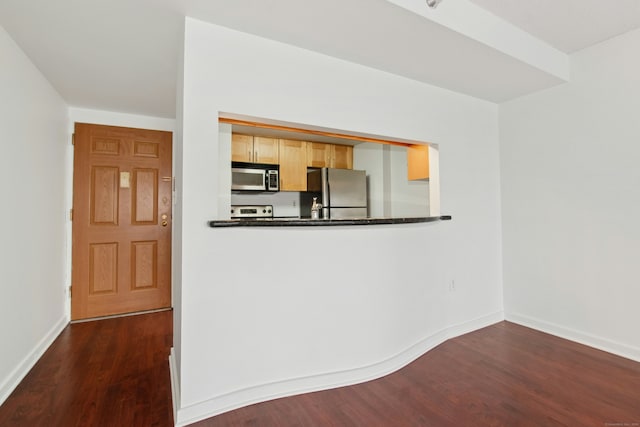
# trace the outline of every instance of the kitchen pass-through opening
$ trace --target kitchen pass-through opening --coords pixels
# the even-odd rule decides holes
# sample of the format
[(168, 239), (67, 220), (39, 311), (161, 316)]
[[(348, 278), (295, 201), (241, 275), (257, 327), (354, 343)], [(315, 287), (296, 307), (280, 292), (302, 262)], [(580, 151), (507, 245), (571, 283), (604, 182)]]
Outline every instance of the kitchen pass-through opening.
[[(439, 145), (429, 142), (318, 127), (222, 112), (219, 116), (219, 170), (218, 219), (230, 219), (233, 208), (262, 206), (269, 208), (274, 218), (311, 218), (314, 197), (322, 206), (321, 218), (343, 216), (377, 218), (424, 217), (440, 215), (439, 164)], [(237, 161), (262, 165), (277, 165), (279, 180), (278, 191), (232, 191), (232, 164)], [(337, 186), (342, 186), (344, 192), (337, 194)], [(322, 176), (325, 176), (324, 190), (330, 190), (323, 192)]]

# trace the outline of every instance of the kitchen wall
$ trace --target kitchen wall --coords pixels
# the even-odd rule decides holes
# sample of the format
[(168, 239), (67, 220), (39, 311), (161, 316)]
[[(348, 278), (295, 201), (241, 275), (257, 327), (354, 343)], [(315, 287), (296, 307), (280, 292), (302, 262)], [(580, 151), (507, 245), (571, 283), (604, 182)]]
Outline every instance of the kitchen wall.
[(636, 30), (571, 55), (572, 79), (569, 83), (500, 105), (500, 128), (503, 207), (505, 310), (509, 319), (640, 360), (640, 335), (638, 331), (638, 302), (640, 298), (640, 221), (640, 169), (638, 165), (640, 161), (640, 57), (636, 54), (640, 41), (640, 31)]
[(65, 229), (69, 215), (65, 205), (65, 183), (67, 172), (71, 167), (65, 157), (71, 145), (67, 132), (67, 107), (62, 99), (4, 30), (0, 26), (0, 94), (0, 139), (2, 146), (0, 161), (0, 180), (3, 184), (0, 229), (3, 244), (0, 248), (0, 340), (2, 347), (0, 354), (0, 405), (69, 321), (65, 308), (70, 275), (63, 269), (66, 262)]
[[(178, 121), (184, 130), (176, 158), (181, 158), (180, 205), (181, 259), (176, 260), (181, 272), (175, 291), (182, 297), (178, 312), (181, 325), (172, 363), (179, 425), (257, 401), (295, 393), (362, 381), (391, 372), (449, 337), (502, 319), (502, 307), (498, 113), (496, 105), (348, 62), (187, 18), (185, 35), (183, 112)], [(228, 149), (221, 144), (217, 119), (220, 112), (339, 130), (440, 143), (441, 211), (454, 216), (451, 222), (371, 227), (210, 229), (206, 223), (228, 199), (228, 174), (219, 174), (216, 166), (228, 161)]]
[(362, 143), (354, 146), (353, 157), (353, 165), (354, 169), (367, 171), (367, 192), (368, 214), (372, 217), (390, 217), (391, 213), (390, 180), (389, 145), (376, 144), (372, 143)]
[(407, 153), (406, 148), (398, 146), (376, 144), (372, 143), (363, 143), (354, 146), (354, 169), (362, 169), (367, 171), (368, 179), (368, 193), (369, 215), (373, 217), (405, 217), (430, 216), (429, 201), (429, 180), (409, 181), (407, 177)]
[(408, 180), (407, 148), (398, 146), (389, 146), (391, 179), (390, 177), (391, 215), (394, 217), (429, 216), (429, 180)]

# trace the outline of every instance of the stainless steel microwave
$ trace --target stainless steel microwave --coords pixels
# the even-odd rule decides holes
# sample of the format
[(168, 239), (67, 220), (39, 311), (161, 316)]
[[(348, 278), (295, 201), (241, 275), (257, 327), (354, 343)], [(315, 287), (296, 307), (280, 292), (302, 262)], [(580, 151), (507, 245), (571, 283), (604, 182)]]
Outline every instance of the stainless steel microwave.
[(231, 173), (232, 171), (231, 189), (234, 191), (247, 191), (270, 192), (275, 192), (279, 191), (279, 166), (277, 165), (252, 163), (232, 162)]

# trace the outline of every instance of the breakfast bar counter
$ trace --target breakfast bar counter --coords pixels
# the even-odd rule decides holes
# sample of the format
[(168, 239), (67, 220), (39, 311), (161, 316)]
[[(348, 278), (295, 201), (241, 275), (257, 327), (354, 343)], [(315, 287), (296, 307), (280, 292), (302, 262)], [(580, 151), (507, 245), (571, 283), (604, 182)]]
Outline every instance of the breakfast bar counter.
[(440, 216), (418, 217), (378, 218), (333, 219), (288, 218), (270, 218), (248, 219), (212, 220), (208, 222), (209, 226), (214, 228), (223, 227), (284, 227), (309, 226), (346, 226), (369, 225), (403, 224), (414, 223), (421, 223), (441, 221), (447, 221), (453, 218), (448, 215)]

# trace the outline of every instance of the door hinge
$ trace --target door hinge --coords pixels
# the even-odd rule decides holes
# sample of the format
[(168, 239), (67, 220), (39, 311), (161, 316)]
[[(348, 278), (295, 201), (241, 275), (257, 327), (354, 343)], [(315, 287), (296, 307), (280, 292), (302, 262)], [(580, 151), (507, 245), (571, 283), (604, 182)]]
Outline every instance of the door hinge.
[(69, 214), (70, 221), (73, 221), (73, 208), (71, 208)]
[(69, 298), (71, 298), (72, 294), (72, 286), (69, 286), (68, 290)]
[(75, 133), (73, 133), (72, 136), (72, 145), (75, 145)]

